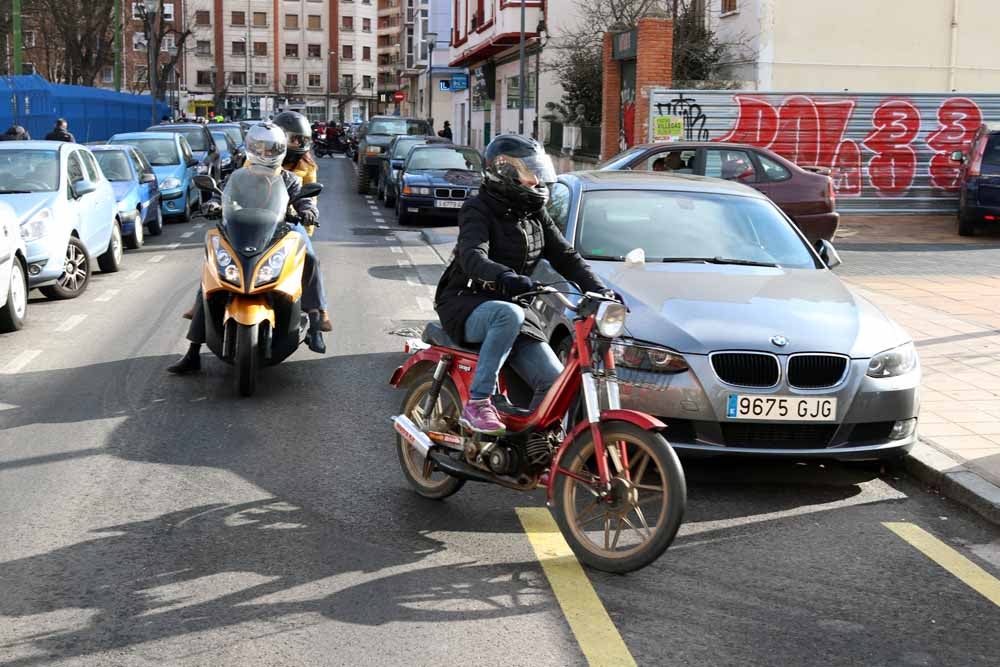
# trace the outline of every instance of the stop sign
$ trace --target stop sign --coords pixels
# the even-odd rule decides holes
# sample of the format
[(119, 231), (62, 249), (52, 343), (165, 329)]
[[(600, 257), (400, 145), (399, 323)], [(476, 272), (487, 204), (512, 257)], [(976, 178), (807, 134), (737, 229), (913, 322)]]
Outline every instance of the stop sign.
[(393, 100), (396, 102), (402, 102), (405, 98), (405, 92), (403, 91), (397, 91), (393, 93)]

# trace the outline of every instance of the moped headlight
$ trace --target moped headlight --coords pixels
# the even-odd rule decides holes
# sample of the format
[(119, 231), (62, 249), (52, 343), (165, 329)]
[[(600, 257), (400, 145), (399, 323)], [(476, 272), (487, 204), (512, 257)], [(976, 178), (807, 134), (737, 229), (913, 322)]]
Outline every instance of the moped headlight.
[(283, 269), (287, 256), (286, 250), (282, 249), (274, 253), (257, 268), (254, 286), (257, 287), (276, 281)]
[(608, 338), (616, 338), (622, 334), (624, 330), (626, 313), (626, 308), (623, 304), (611, 302), (602, 302), (598, 308), (596, 316), (596, 322), (599, 334)]
[(868, 365), (867, 373), (868, 377), (883, 378), (901, 376), (914, 370), (918, 362), (915, 346), (910, 342), (878, 354), (871, 358)]
[(42, 209), (28, 220), (20, 225), (20, 233), (23, 241), (27, 243), (38, 240), (46, 234), (48, 224), (52, 216), (50, 209)]

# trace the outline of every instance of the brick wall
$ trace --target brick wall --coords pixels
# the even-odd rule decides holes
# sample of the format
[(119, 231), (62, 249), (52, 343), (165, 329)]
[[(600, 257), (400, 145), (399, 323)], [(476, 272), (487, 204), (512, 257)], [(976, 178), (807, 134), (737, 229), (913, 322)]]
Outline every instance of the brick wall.
[(602, 160), (612, 156), (618, 152), (619, 119), (621, 105), (620, 98), (621, 72), (618, 61), (612, 59), (612, 33), (605, 33), (603, 40), (603, 70), (604, 74), (602, 85), (602, 130), (601, 153)]

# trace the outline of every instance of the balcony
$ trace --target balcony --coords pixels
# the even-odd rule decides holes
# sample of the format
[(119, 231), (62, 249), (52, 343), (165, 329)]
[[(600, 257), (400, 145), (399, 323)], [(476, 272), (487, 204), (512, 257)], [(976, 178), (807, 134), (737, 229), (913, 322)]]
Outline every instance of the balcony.
[(378, 5), (378, 16), (391, 16), (399, 14), (399, 4), (398, 0), (381, 0)]
[[(462, 67), (485, 60), (517, 45), (519, 39), (520, 21), (520, 5), (512, 4), (497, 8), (497, 12), (491, 21), (482, 26), (470, 29), (469, 25), (461, 26), (462, 36), (452, 48), (450, 65)], [(541, 14), (539, 3), (526, 0), (526, 26), (533, 27), (537, 25)], [(534, 32), (526, 32), (526, 39), (535, 39), (538, 35)]]
[(393, 45), (385, 46), (379, 46), (377, 49), (377, 55), (387, 54), (391, 54), (398, 53), (399, 49), (398, 43)]

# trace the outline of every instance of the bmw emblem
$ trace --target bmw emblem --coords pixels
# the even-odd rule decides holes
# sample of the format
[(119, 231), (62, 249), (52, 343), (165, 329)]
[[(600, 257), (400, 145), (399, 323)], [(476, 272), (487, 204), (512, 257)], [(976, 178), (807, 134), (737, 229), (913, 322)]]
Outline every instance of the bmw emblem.
[(782, 347), (786, 346), (789, 342), (787, 338), (781, 335), (776, 335), (771, 337), (770, 342), (774, 345), (778, 347)]

